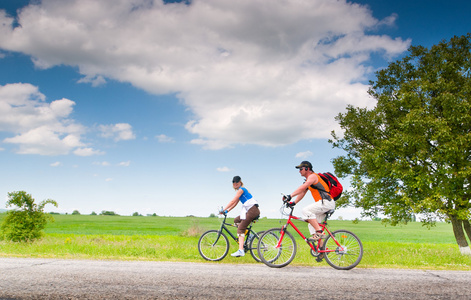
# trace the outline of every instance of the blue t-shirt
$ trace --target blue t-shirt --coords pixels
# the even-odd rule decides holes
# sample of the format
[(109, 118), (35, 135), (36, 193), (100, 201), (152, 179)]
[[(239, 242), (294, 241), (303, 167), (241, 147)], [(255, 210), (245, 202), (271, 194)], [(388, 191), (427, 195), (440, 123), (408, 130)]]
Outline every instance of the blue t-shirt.
[(248, 200), (252, 198), (252, 196), (248, 191), (246, 188), (243, 187), (239, 188), (243, 190), (243, 194), (241, 195), (239, 199), (242, 203), (243, 204)]

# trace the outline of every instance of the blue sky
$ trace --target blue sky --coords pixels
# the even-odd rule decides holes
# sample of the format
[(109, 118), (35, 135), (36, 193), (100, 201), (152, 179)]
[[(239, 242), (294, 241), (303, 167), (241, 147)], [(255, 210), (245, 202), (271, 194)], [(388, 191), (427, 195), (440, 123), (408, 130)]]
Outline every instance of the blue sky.
[[(311, 160), (316, 171), (332, 171), (331, 159), (343, 153), (326, 142), (332, 130), (339, 130), (334, 117), (349, 105), (373, 107), (375, 102), (366, 95), (369, 79), (374, 79), (374, 72), (404, 55), (410, 45), (430, 46), (453, 36), (466, 34), (471, 28), (469, 1), (362, 1), (290, 0), (269, 2), (264, 0), (199, 0), (189, 4), (144, 0), (75, 0), (54, 0), (32, 1), (0, 0), (0, 7), (0, 206), (4, 208), (8, 192), (26, 190), (38, 201), (50, 198), (58, 201), (59, 207), (45, 209), (64, 213), (78, 210), (84, 214), (111, 210), (123, 215), (130, 215), (134, 212), (172, 216), (207, 216), (233, 198), (231, 178), (238, 174), (260, 203), (262, 216), (279, 217), (280, 195), (290, 193), (304, 181), (294, 167), (302, 160)], [(346, 219), (358, 218), (359, 210), (341, 208), (336, 214)], [(300, 206), (310, 201), (307, 197)]]

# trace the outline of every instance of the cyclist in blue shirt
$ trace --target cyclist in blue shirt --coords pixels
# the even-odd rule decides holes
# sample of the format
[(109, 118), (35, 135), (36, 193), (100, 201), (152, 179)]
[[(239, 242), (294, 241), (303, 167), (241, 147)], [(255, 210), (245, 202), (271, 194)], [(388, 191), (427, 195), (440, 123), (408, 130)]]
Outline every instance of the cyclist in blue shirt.
[(245, 256), (244, 245), (245, 233), (248, 226), (255, 219), (260, 215), (259, 205), (248, 190), (244, 187), (240, 176), (235, 176), (232, 181), (236, 194), (234, 198), (229, 202), (223, 210), (226, 213), (236, 207), (240, 200), (242, 207), (240, 215), (235, 218), (234, 222), (238, 227), (237, 231), (239, 242), (239, 250), (232, 254), (231, 255), (235, 257)]

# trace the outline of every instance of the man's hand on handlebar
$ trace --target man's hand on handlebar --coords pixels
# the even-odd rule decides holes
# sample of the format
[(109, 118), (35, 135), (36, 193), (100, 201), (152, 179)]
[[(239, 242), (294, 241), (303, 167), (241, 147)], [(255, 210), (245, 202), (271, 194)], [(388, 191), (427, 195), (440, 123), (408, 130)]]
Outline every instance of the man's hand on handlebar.
[(229, 210), (222, 210), (222, 208), (219, 212), (219, 214), (226, 215), (227, 215), (228, 211)]
[(291, 201), (292, 198), (291, 195), (284, 195), (283, 198), (284, 203), (289, 207), (292, 207), (296, 205), (296, 202), (295, 201)]

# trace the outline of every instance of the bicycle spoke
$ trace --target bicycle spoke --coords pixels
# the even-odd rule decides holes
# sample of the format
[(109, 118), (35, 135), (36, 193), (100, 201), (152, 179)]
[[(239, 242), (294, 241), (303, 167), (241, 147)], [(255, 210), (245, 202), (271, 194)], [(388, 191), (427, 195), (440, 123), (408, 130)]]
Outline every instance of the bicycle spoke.
[(262, 235), (264, 232), (265, 231), (262, 231), (258, 232), (252, 236), (249, 242), (249, 246), (248, 247), (250, 252), (252, 256), (257, 262), (261, 262), (261, 260), (259, 257), (257, 248), (258, 246), (259, 240)]
[[(325, 247), (326, 251), (325, 256), (326, 262), (333, 267), (337, 269), (347, 270), (352, 268), (356, 266), (360, 261), (362, 257), (363, 253), (363, 247), (360, 241), (357, 236), (350, 232), (345, 230), (339, 230), (332, 233), (334, 237), (330, 236), (326, 239), (325, 243)], [(336, 239), (339, 244), (339, 246), (335, 241)]]
[(296, 252), (296, 243), (293, 237), (289, 232), (285, 232), (283, 239), (279, 247), (277, 247), (280, 236), (280, 228), (275, 228), (267, 231), (261, 236), (258, 246), (258, 251), (260, 259), (267, 265), (271, 267), (283, 267), (287, 265), (294, 259)]
[(217, 230), (211, 230), (204, 233), (200, 238), (198, 244), (198, 249), (202, 257), (207, 260), (214, 261), (218, 261), (223, 259), (227, 254), (229, 250), (229, 243), (227, 237), (222, 233)]

